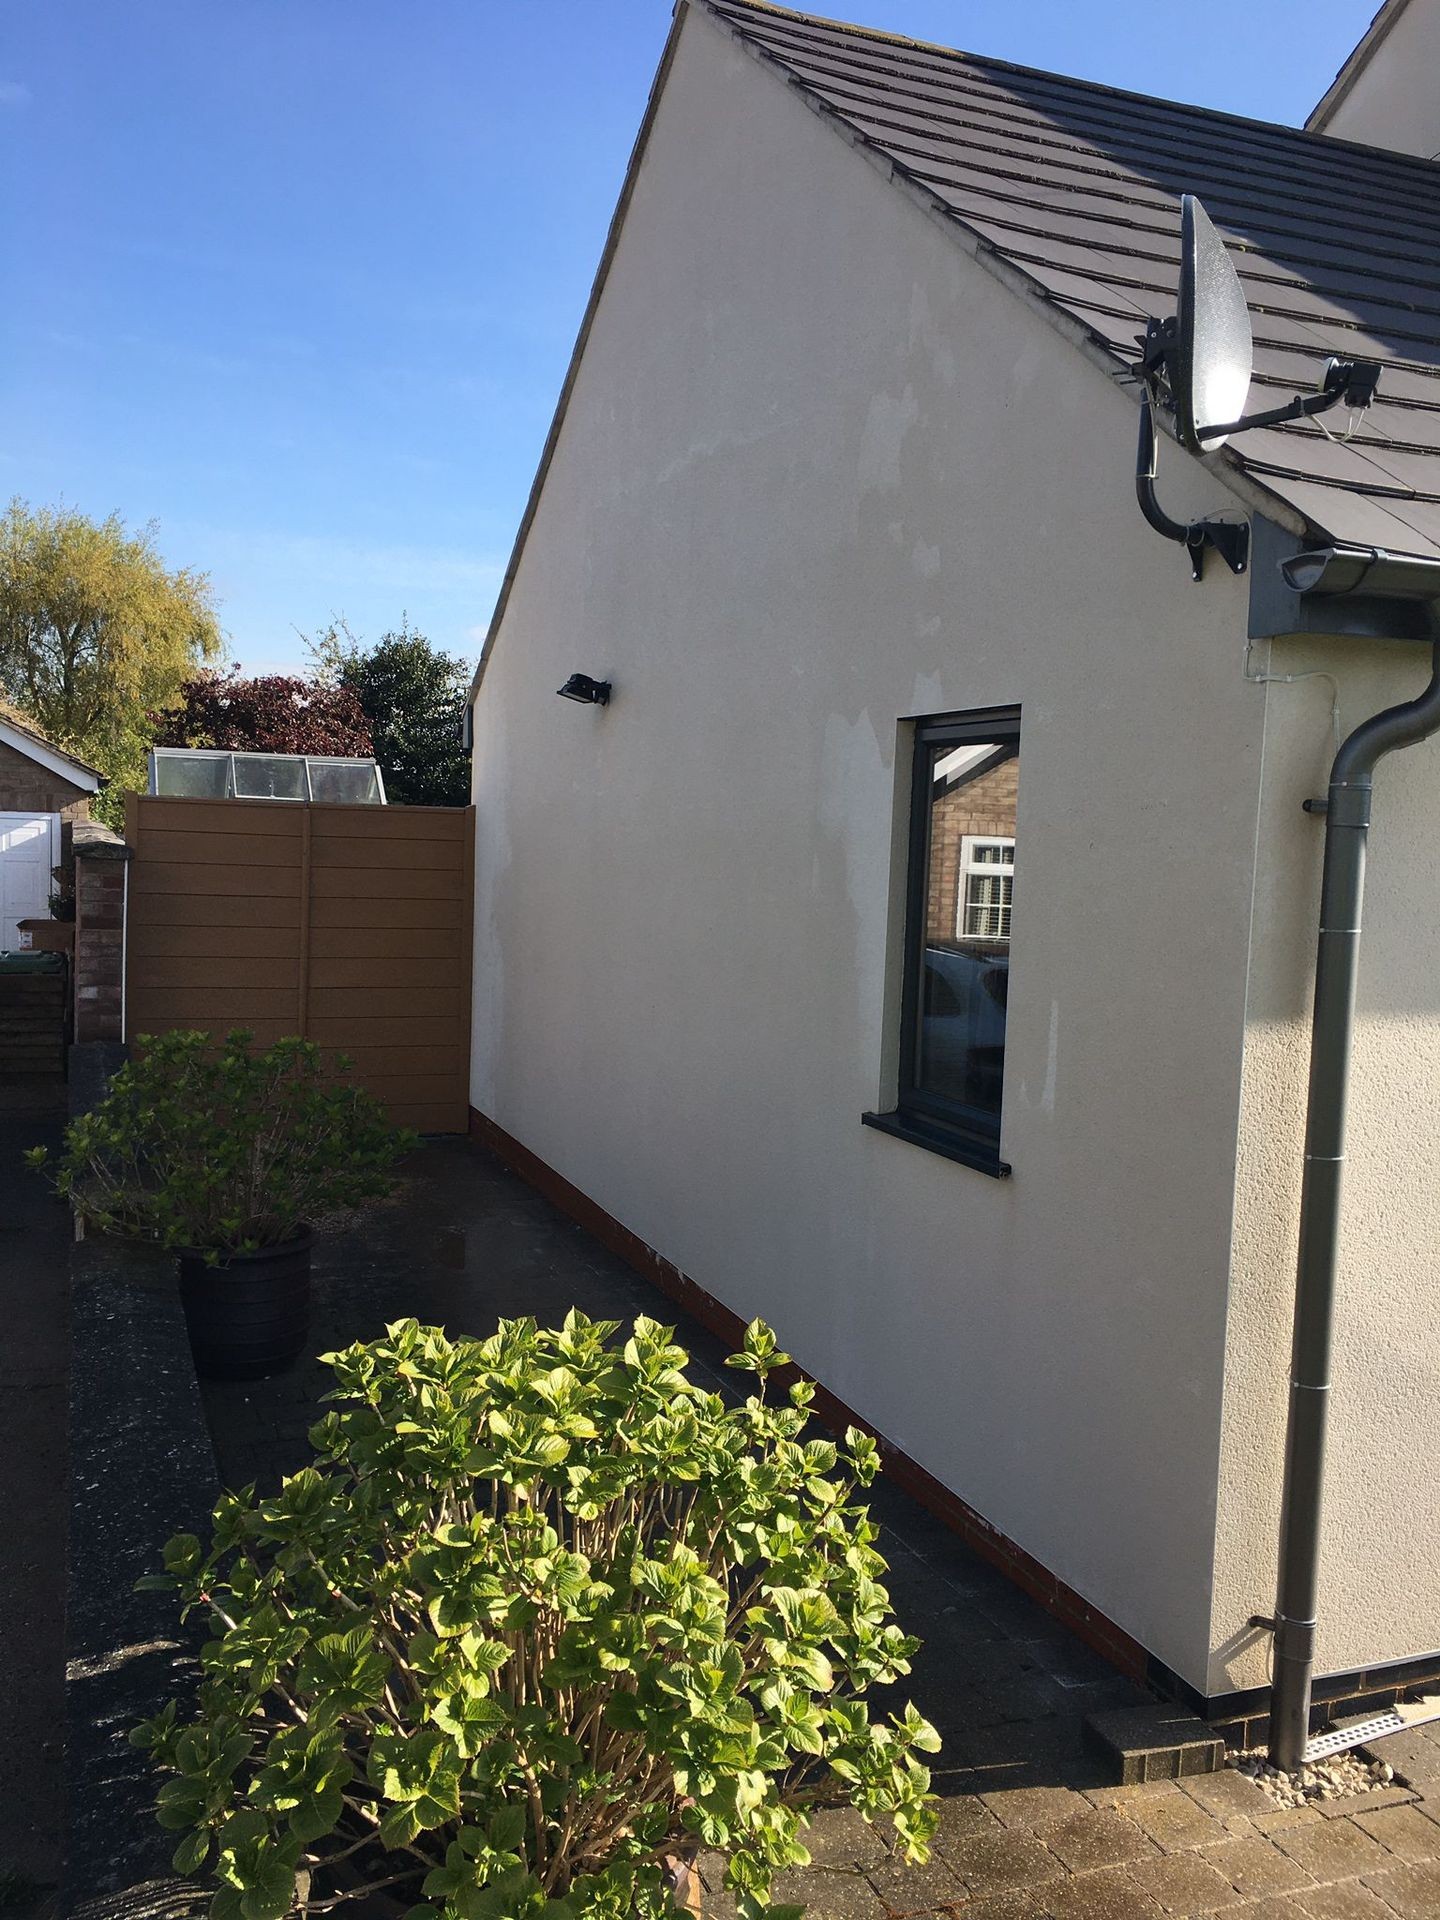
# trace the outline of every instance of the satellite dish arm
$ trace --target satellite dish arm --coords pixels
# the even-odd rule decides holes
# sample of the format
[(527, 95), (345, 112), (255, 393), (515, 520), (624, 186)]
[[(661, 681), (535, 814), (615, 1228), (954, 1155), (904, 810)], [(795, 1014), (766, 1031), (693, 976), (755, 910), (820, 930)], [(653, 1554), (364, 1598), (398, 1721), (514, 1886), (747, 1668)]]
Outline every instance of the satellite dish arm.
[(1141, 399), (1135, 482), (1138, 502), (1146, 520), (1163, 537), (1182, 544), (1188, 541), (1189, 525), (1175, 520), (1165, 513), (1156, 496), (1157, 448), (1152, 397), (1147, 384)]
[(1299, 418), (1319, 415), (1343, 401), (1353, 412), (1368, 407), (1374, 399), (1381, 372), (1379, 363), (1369, 361), (1332, 359), (1327, 364), (1321, 388), (1315, 393), (1296, 397), (1282, 406), (1245, 417), (1233, 422), (1204, 427), (1201, 432), (1203, 438), (1233, 435), (1244, 431), (1286, 423)]
[(1148, 379), (1142, 389), (1135, 478), (1137, 499), (1145, 519), (1162, 537), (1187, 546), (1194, 580), (1202, 580), (1206, 547), (1214, 547), (1235, 574), (1243, 573), (1248, 563), (1249, 524), (1206, 520), (1182, 523), (1165, 513), (1156, 496), (1157, 447), (1153, 395)]

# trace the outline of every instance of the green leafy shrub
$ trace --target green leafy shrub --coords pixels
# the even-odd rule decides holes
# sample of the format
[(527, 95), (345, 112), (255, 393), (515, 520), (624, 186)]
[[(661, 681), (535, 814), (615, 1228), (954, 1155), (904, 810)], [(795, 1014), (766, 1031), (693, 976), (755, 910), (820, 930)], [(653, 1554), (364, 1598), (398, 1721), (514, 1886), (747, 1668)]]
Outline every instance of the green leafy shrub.
[(845, 1799), (869, 1818), (888, 1817), (907, 1856), (923, 1861), (936, 1823), (927, 1772), (915, 1755), (940, 1743), (913, 1707), (872, 1720), (864, 1694), (904, 1673), (918, 1644), (893, 1623), (867, 1508), (852, 1497), (878, 1470), (874, 1442), (852, 1429), (843, 1443), (804, 1437), (812, 1389), (799, 1382), (781, 1405), (766, 1401), (766, 1374), (787, 1360), (759, 1321), (729, 1364), (757, 1375), (757, 1390), (738, 1408), (691, 1382), (672, 1330), (642, 1317), (619, 1347), (616, 1326), (572, 1312), (560, 1330), (507, 1320), (483, 1343), (400, 1321), (379, 1341), (330, 1355), (337, 1406), (311, 1432), (318, 1460), (263, 1501), (251, 1490), (221, 1499), (209, 1548), (192, 1535), (170, 1541), (159, 1585), (210, 1620), (197, 1718), (184, 1723), (173, 1704), (134, 1735), (172, 1775), (160, 1793), (161, 1823), (184, 1832), (175, 1867), (215, 1876), (215, 1920), (274, 1920), (298, 1900), (314, 1911), (380, 1885), (424, 1920), (656, 1920), (674, 1913), (669, 1871), (701, 1849), (724, 1849), (740, 1915), (797, 1916), (803, 1909), (766, 1904), (774, 1870), (806, 1863), (805, 1814), (817, 1804)]
[[(56, 1171), (56, 1185), (93, 1227), (220, 1256), (284, 1243), (319, 1214), (382, 1197), (394, 1189), (396, 1164), (417, 1137), (391, 1129), (377, 1100), (343, 1079), (344, 1060), (326, 1062), (317, 1046), (296, 1037), (257, 1051), (250, 1033), (238, 1029), (219, 1044), (207, 1033), (180, 1031), (140, 1039), (136, 1055), (116, 1074), (102, 1103), (69, 1124)], [(44, 1166), (48, 1157), (42, 1148), (28, 1156), (32, 1165)]]

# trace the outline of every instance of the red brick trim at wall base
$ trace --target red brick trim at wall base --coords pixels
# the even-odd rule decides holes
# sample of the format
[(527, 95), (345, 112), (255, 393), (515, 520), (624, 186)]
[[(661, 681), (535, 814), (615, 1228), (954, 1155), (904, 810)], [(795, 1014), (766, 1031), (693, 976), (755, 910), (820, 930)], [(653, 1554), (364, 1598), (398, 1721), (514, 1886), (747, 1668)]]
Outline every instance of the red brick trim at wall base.
[[(970, 1546), (1126, 1676), (1145, 1682), (1151, 1662), (1146, 1649), (1015, 1544), (819, 1382), (814, 1380), (816, 1416), (834, 1432), (851, 1424), (871, 1434), (878, 1443), (886, 1476), (958, 1535)], [(708, 1330), (733, 1348), (741, 1343), (745, 1321), (654, 1250), (490, 1118), (470, 1108), (470, 1133), (520, 1176)], [(812, 1378), (797, 1366), (787, 1377)]]

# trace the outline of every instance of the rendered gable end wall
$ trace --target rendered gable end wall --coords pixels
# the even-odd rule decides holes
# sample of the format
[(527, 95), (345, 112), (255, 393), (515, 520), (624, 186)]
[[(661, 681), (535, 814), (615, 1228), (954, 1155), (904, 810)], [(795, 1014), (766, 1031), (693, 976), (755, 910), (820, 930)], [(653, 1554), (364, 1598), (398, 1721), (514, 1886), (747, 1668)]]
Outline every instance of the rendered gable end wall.
[(1430, 158), (1440, 157), (1440, 0), (1401, 0), (1398, 6), (1380, 12), (1369, 48), (1363, 43), (1307, 124), (1335, 137)]
[[(1182, 555), (1146, 530), (1133, 503), (1134, 405), (705, 14), (689, 13), (474, 714), (477, 842), (473, 1104), (736, 1313), (765, 1315), (800, 1361), (916, 1460), (1196, 1686), (1206, 1675), (1234, 1166), (1265, 693), (1240, 676), (1246, 589), (1222, 572), (1193, 587)], [(860, 1126), (893, 1075), (896, 839), (904, 836), (902, 717), (1015, 702), (1024, 709), (1003, 1149), (1015, 1176), (1004, 1183)], [(1171, 451), (1165, 466), (1168, 509), (1186, 516), (1227, 504), (1216, 482)], [(573, 670), (615, 681), (606, 711), (554, 697)]]

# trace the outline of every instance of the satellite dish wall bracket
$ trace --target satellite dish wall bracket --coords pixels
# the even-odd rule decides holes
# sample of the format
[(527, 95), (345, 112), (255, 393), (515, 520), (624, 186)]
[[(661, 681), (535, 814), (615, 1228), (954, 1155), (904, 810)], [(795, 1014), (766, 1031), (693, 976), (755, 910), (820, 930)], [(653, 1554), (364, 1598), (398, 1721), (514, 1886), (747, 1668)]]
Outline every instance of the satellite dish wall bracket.
[(1211, 520), (1180, 522), (1165, 513), (1156, 496), (1157, 442), (1154, 416), (1156, 378), (1174, 334), (1175, 322), (1151, 320), (1140, 343), (1143, 350), (1141, 370), (1144, 381), (1136, 465), (1136, 495), (1146, 521), (1162, 536), (1187, 547), (1194, 581), (1203, 580), (1206, 549), (1214, 549), (1234, 574), (1243, 574), (1248, 567), (1250, 536), (1249, 523)]

